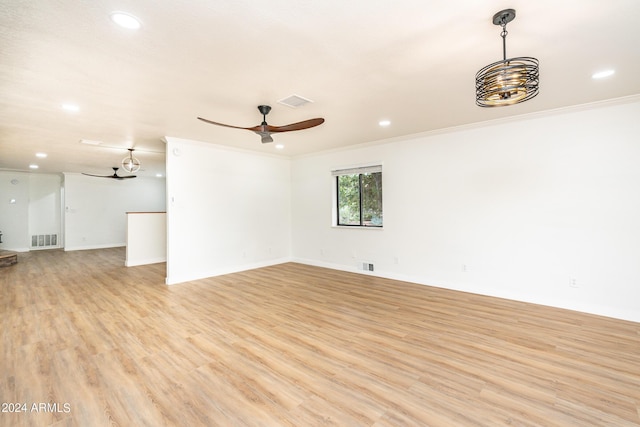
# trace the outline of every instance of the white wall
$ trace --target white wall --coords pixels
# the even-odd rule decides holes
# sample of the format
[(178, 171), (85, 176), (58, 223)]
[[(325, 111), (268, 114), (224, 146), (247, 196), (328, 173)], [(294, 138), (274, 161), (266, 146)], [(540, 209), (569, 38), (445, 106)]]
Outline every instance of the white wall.
[(166, 232), (167, 228), (166, 213), (162, 212), (138, 212), (127, 214), (126, 235), (126, 251), (125, 266), (134, 266), (166, 262), (167, 247), (166, 242)]
[[(411, 138), (401, 141), (301, 157), (292, 162), (292, 248), (294, 261), (356, 271), (356, 261), (373, 261), (376, 275), (640, 321), (640, 120), (640, 101), (614, 103), (567, 111)], [(331, 170), (351, 165), (383, 163), (384, 230), (339, 229), (331, 227), (332, 191)]]
[(91, 177), (73, 173), (64, 173), (65, 196), (64, 231), (65, 250), (77, 250), (124, 246), (126, 241), (126, 212), (139, 211), (164, 211), (166, 206), (165, 178), (139, 178), (124, 180), (119, 180)]
[(291, 230), (290, 211), (290, 161), (284, 158), (231, 149), (200, 142), (167, 137), (167, 216), (168, 230), (167, 283), (171, 284), (283, 262), (290, 259), (291, 253), (290, 236)]
[[(29, 174), (25, 173), (8, 171), (0, 171), (0, 230), (3, 234), (2, 238), (3, 244), (0, 245), (0, 249), (24, 252), (29, 250), (30, 241), (29, 238), (29, 195), (30, 189)], [(11, 203), (12, 199), (16, 202)]]
[(61, 190), (62, 176), (57, 174), (32, 174), (29, 176), (30, 186), (30, 195), (28, 217), (28, 236), (57, 234), (57, 245), (43, 247), (47, 249), (62, 247)]

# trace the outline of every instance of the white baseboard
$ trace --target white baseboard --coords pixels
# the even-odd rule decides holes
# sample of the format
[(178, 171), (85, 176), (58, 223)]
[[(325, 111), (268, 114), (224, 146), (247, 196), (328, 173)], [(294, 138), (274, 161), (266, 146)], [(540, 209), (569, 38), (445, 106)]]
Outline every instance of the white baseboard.
[(117, 243), (113, 244), (104, 244), (98, 245), (76, 246), (66, 246), (64, 247), (64, 251), (70, 251), (87, 250), (102, 249), (118, 247), (122, 247), (126, 246), (126, 243)]
[(14, 248), (4, 247), (0, 247), (0, 250), (4, 250), (14, 252), (28, 252), (31, 250), (28, 248)]
[(162, 257), (160, 258), (147, 259), (141, 260), (131, 261), (125, 260), (125, 266), (130, 267), (144, 265), (160, 263), (166, 262), (166, 257)]
[(409, 276), (391, 272), (377, 271), (372, 272), (360, 270), (353, 266), (338, 264), (334, 264), (311, 259), (294, 258), (290, 261), (303, 264), (366, 275), (418, 284), (462, 292), (535, 304), (574, 311), (623, 320), (635, 322), (640, 322), (640, 311), (614, 307), (604, 306), (591, 303), (580, 303), (565, 301), (551, 300), (544, 298), (536, 298), (516, 292), (510, 293), (506, 293), (502, 290), (484, 288), (480, 289), (474, 288), (468, 284), (464, 285), (460, 285), (449, 283), (443, 283), (426, 279), (423, 277)]

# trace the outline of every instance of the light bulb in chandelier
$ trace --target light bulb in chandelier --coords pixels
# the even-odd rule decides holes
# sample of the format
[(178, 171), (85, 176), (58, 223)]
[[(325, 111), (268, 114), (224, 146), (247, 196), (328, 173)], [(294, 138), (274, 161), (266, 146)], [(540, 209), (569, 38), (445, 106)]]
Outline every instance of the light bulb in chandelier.
[(123, 159), (122, 161), (122, 165), (123, 169), (130, 173), (134, 173), (138, 171), (140, 168), (140, 162), (137, 158), (133, 157), (133, 153), (134, 149), (130, 148), (129, 151), (129, 156)]

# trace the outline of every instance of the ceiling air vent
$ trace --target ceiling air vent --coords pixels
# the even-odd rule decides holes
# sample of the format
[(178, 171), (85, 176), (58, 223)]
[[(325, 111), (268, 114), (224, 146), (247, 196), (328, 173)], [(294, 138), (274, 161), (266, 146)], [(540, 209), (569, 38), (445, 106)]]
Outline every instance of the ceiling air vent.
[(102, 141), (90, 140), (85, 139), (81, 139), (79, 142), (83, 144), (90, 145), (94, 145), (96, 146), (102, 144)]
[(312, 102), (314, 101), (312, 101), (303, 97), (294, 94), (278, 101), (278, 103), (285, 105), (292, 108), (297, 108)]

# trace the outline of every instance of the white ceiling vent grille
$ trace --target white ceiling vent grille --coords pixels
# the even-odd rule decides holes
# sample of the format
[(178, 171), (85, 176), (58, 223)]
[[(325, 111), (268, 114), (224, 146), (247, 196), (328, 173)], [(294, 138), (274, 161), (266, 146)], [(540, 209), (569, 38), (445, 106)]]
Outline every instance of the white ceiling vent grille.
[(81, 139), (79, 142), (83, 144), (90, 145), (95, 145), (95, 146), (103, 144), (102, 143), (102, 141), (90, 140), (85, 139)]
[(295, 94), (278, 101), (278, 103), (288, 106), (292, 108), (297, 108), (313, 102), (313, 101)]

